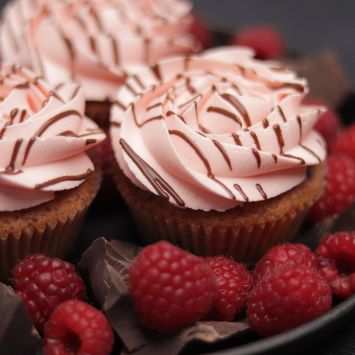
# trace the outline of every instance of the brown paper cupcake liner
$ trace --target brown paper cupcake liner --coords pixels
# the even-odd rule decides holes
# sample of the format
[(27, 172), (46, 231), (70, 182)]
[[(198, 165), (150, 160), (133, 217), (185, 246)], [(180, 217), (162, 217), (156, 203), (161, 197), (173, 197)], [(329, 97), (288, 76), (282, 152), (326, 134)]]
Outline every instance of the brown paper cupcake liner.
[(160, 197), (136, 188), (119, 170), (116, 176), (116, 182), (134, 217), (138, 231), (144, 243), (149, 244), (164, 239), (201, 256), (224, 255), (232, 256), (235, 260), (250, 263), (257, 261), (266, 251), (276, 244), (293, 240), (309, 209), (319, 196), (323, 188), (324, 182), (325, 169), (322, 165), (314, 168), (305, 182), (292, 190), (276, 198), (239, 207), (222, 213), (213, 211), (209, 212), (197, 211), (186, 209), (179, 209)]
[(30, 254), (41, 253), (50, 256), (63, 258), (70, 252), (77, 238), (80, 227), (88, 209), (95, 197), (99, 188), (101, 181), (101, 170), (96, 170), (85, 182), (75, 189), (58, 193), (54, 200), (36, 207), (26, 210), (13, 213), (0, 213), (0, 223), (14, 224), (6, 228), (0, 228), (0, 279), (3, 280), (9, 276), (9, 272), (18, 261), (23, 259)]

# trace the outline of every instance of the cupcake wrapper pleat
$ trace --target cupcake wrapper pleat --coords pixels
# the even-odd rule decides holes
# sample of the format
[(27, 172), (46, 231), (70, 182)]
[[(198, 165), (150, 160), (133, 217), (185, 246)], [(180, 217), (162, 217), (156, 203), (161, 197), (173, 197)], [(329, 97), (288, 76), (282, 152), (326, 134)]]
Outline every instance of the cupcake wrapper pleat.
[(247, 263), (254, 263), (269, 249), (276, 244), (290, 241), (296, 236), (303, 221), (308, 211), (321, 194), (324, 185), (325, 165), (319, 165), (310, 172), (307, 181), (286, 193), (268, 201), (234, 209), (222, 213), (198, 211), (186, 209), (179, 209), (160, 197), (140, 189), (131, 183), (117, 167), (115, 178), (117, 186), (133, 214), (142, 241), (146, 244), (152, 243), (162, 240), (167, 240), (198, 255), (206, 256), (221, 255), (228, 255), (239, 261)]
[(9, 270), (11, 270), (16, 263), (29, 255), (36, 253), (42, 253), (48, 256), (65, 257), (71, 250), (75, 242), (81, 225), (87, 210), (87, 208), (64, 221), (59, 221), (54, 225), (47, 225), (44, 230), (32, 229), (32, 231), (24, 231), (19, 235), (10, 234), (4, 239), (0, 239), (0, 279), (5, 279), (8, 275)]
[[(88, 188), (88, 192), (80, 207), (74, 210), (62, 209), (62, 212), (66, 214), (56, 218), (58, 219), (49, 219), (46, 214), (46, 204), (40, 205), (37, 213), (46, 216), (47, 222), (37, 226), (35, 219), (31, 220), (21, 229), (18, 228), (13, 232), (10, 227), (8, 234), (0, 234), (0, 280), (7, 280), (11, 269), (13, 268), (15, 264), (29, 255), (36, 253), (41, 253), (53, 257), (63, 258), (69, 254), (78, 236), (79, 231), (88, 209), (98, 192), (101, 182), (102, 177), (100, 168), (95, 164), (96, 168), (96, 172), (91, 181), (84, 182), (83, 185), (89, 182)], [(68, 192), (75, 198), (80, 194), (76, 188)], [(48, 203), (57, 203), (56, 199)]]
[(202, 225), (185, 223), (182, 221), (152, 213), (152, 210), (145, 210), (143, 206), (136, 207), (132, 205), (130, 207), (137, 225), (140, 236), (145, 244), (155, 243), (160, 240), (166, 240), (185, 249), (202, 256), (225, 255), (231, 256), (236, 260), (248, 263), (252, 263), (258, 260), (269, 249), (276, 244), (292, 240), (296, 235), (305, 216), (309, 206), (305, 206), (303, 209), (272, 223), (268, 223), (261, 225), (255, 225), (250, 228), (237, 228), (234, 226), (211, 227)]

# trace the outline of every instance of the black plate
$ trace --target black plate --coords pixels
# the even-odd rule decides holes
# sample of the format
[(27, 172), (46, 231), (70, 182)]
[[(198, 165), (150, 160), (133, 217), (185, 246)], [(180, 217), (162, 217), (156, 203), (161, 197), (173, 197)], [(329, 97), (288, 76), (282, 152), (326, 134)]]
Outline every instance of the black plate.
[[(184, 353), (189, 354), (204, 353), (232, 355), (299, 354), (330, 355), (355, 355), (355, 325), (350, 323), (355, 316), (355, 295), (353, 297), (334, 306), (332, 310), (315, 320), (295, 329), (276, 336), (262, 339), (253, 334), (212, 346), (207, 346), (199, 344), (192, 344)], [(94, 203), (84, 225), (75, 252), (71, 258), (73, 262), (77, 261), (82, 252), (90, 245), (93, 240), (99, 236), (103, 236), (109, 239), (118, 239), (125, 240), (135, 243), (139, 243), (139, 239), (136, 233), (133, 222), (127, 209), (118, 195), (114, 198), (115, 204), (111, 206)]]

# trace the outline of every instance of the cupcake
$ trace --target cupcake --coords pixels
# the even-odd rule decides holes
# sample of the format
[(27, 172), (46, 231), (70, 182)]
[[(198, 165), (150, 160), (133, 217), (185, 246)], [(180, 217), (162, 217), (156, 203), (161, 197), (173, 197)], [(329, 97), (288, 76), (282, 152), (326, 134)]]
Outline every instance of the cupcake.
[(143, 240), (148, 244), (163, 238), (201, 255), (227, 254), (246, 262), (254, 262), (274, 244), (291, 240), (295, 235), (308, 210), (322, 192), (325, 174), (324, 161), (326, 155), (325, 142), (312, 128), (322, 112), (323, 107), (302, 105), (302, 101), (308, 91), (307, 82), (278, 63), (256, 60), (251, 50), (239, 46), (210, 50), (200, 55), (167, 59), (144, 69), (129, 79), (119, 92), (111, 113), (111, 137), (118, 165), (116, 176), (117, 186), (132, 212)]
[(53, 85), (71, 80), (81, 83), (85, 91), (87, 115), (100, 123), (103, 127), (107, 126), (110, 106), (119, 86), (123, 83), (128, 75), (133, 73), (143, 65), (155, 63), (159, 58), (180, 54), (187, 54), (199, 49), (190, 30), (192, 18), (190, 14), (191, 8), (190, 2), (178, 0), (99, 0), (12, 0), (4, 11), (0, 35), (1, 43), (0, 47), (3, 59), (31, 67)]
[(72, 84), (66, 85), (55, 91), (39, 77), (19, 66), (2, 65), (0, 69), (0, 108), (1, 112), (0, 121), (0, 278), (4, 278), (15, 263), (29, 254), (39, 252), (54, 256), (62, 257), (68, 253), (74, 242), (82, 220), (99, 187), (101, 178), (93, 163), (85, 152), (103, 140), (105, 136), (95, 123), (84, 116), (85, 100), (83, 90), (77, 85)]

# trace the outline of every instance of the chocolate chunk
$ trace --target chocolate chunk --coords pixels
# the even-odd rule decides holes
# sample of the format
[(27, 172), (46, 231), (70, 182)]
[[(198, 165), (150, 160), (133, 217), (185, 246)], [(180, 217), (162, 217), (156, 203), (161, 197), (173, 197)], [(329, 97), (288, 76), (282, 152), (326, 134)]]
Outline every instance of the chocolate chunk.
[(39, 355), (41, 351), (41, 340), (33, 325), (22, 300), (15, 294), (11, 288), (1, 283), (0, 284), (0, 313), (1, 317), (0, 328), (0, 355), (7, 355), (21, 354), (32, 355)]
[(177, 355), (188, 345), (195, 342), (213, 344), (248, 332), (250, 328), (246, 322), (211, 322), (203, 321), (187, 327), (171, 335), (162, 335), (151, 332), (142, 327), (133, 308), (129, 297), (128, 280), (128, 269), (134, 258), (139, 253), (140, 247), (128, 243), (114, 240), (110, 242), (103, 238), (98, 238), (85, 252), (79, 265), (83, 273), (89, 280), (93, 294), (108, 318), (113, 328), (124, 344), (122, 354), (156, 355)]
[(128, 286), (127, 282), (128, 274), (128, 269), (134, 258), (138, 253), (141, 247), (125, 242), (116, 240), (108, 241), (104, 238), (97, 238), (92, 244), (84, 253), (79, 264), (80, 269), (90, 282), (91, 287), (94, 297), (100, 304), (105, 311), (109, 309), (124, 296), (128, 295)]
[(351, 90), (351, 86), (336, 54), (330, 49), (319, 54), (310, 56), (302, 56), (296, 59), (286, 59), (285, 61), (287, 65), (301, 76), (307, 78), (310, 88), (309, 96), (322, 99), (329, 103), (332, 107), (337, 108), (342, 102)]

